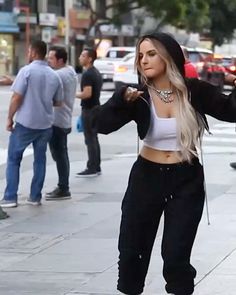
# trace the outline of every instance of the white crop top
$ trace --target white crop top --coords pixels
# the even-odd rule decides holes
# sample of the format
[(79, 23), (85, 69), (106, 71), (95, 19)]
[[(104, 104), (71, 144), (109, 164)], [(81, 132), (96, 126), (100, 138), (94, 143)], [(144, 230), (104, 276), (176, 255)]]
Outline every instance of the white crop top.
[(150, 100), (151, 104), (150, 109), (151, 113), (150, 124), (149, 129), (143, 141), (144, 145), (144, 146), (151, 147), (151, 148), (166, 151), (180, 151), (180, 146), (177, 140), (177, 129), (176, 118), (161, 118), (157, 116), (154, 104), (151, 98)]

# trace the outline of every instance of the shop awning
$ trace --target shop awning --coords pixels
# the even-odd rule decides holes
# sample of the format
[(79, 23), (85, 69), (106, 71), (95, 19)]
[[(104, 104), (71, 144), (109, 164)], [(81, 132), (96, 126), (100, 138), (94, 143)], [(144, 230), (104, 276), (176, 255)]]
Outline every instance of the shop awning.
[(19, 32), (19, 28), (16, 21), (16, 17), (15, 14), (8, 12), (0, 12), (0, 20), (1, 18), (0, 27), (0, 33), (17, 33)]
[(19, 27), (17, 26), (4, 26), (0, 25), (0, 33), (18, 33), (19, 31)]

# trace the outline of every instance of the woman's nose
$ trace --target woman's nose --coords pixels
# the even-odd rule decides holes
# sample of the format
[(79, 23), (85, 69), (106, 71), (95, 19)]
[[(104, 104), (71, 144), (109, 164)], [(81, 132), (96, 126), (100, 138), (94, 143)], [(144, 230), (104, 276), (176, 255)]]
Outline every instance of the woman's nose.
[(144, 64), (148, 63), (147, 62), (147, 58), (144, 56), (143, 55), (141, 62)]

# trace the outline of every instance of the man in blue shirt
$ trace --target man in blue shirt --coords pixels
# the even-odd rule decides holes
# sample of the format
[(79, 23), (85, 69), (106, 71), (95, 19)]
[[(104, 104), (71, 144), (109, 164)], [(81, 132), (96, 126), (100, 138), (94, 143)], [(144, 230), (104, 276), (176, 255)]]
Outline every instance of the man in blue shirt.
[[(7, 183), (3, 198), (0, 202), (0, 206), (4, 208), (13, 207), (17, 206), (18, 197), (17, 194), (19, 182), (19, 170), (24, 150), (32, 143), (34, 152), (33, 175), (29, 196), (27, 202), (32, 205), (41, 205), (41, 192), (44, 182), (46, 166), (46, 154), (47, 144), (51, 137), (52, 132), (53, 114), (53, 106), (60, 106), (63, 98), (63, 89), (61, 81), (58, 75), (47, 64), (45, 60), (47, 47), (45, 42), (41, 41), (36, 41), (31, 44), (28, 54), (29, 64), (23, 67), (19, 72), (12, 86), (13, 93), (10, 104), (7, 121), (7, 130), (11, 132), (9, 140), (7, 165), (6, 172), (6, 181)], [(13, 120), (15, 115), (15, 125)]]

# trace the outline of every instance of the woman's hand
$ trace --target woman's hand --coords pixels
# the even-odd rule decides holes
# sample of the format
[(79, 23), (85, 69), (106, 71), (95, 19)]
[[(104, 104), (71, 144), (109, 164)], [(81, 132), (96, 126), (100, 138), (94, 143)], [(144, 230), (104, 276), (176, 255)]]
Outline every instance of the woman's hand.
[(236, 86), (236, 75), (228, 73), (225, 73), (225, 82), (234, 85), (232, 86)]
[(134, 101), (144, 92), (142, 91), (138, 91), (138, 89), (137, 88), (129, 87), (128, 87), (125, 92), (124, 95), (124, 99), (129, 102)]

